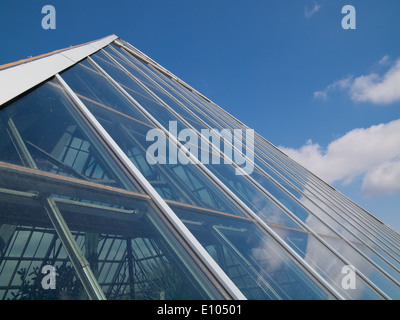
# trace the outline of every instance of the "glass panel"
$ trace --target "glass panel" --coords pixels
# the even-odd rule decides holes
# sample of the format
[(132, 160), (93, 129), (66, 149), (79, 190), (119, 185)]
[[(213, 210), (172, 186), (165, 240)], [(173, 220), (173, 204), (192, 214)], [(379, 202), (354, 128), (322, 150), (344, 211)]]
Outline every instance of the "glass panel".
[(113, 164), (107, 152), (100, 144), (79, 117), (74, 108), (72, 103), (56, 81), (49, 81), (23, 96), (0, 111), (0, 161), (11, 163), (56, 174), (121, 188), (127, 188), (138, 191), (137, 187), (133, 186)]
[(13, 189), (6, 189), (1, 182), (0, 187), (0, 300), (71, 300), (88, 298), (70, 260), (41, 203), (34, 192), (19, 192)]
[[(86, 295), (74, 274), (65, 252), (62, 248), (41, 205), (42, 199), (50, 196), (72, 233), (74, 240), (81, 251), (107, 299), (113, 300), (120, 299), (222, 299), (221, 295), (197, 264), (191, 258), (180, 243), (175, 234), (167, 228), (146, 196), (127, 191), (83, 184), (77, 180), (73, 181), (50, 177), (15, 167), (11, 169), (0, 164), (0, 254), (0, 292), (3, 298), (28, 299), (85, 299)], [(41, 269), (46, 263), (56, 267), (56, 290), (45, 291), (41, 289)]]
[[(351, 241), (355, 241), (354, 237), (350, 235), (329, 216), (323, 211), (315, 206), (310, 206), (310, 201), (306, 207), (302, 207), (292, 198), (256, 168), (250, 175), (254, 179), (292, 212), (317, 233), (326, 236), (337, 237), (339, 236), (329, 229), (320, 219), (321, 217), (332, 228), (346, 236)], [(109, 46), (103, 50), (111, 55), (144, 84), (157, 95), (161, 97), (164, 101), (168, 101), (170, 107), (181, 115), (181, 108), (176, 102), (164, 99), (165, 94), (150, 80), (150, 78), (156, 82), (173, 95), (174, 91), (159, 78), (143, 63), (129, 55), (119, 48), (111, 46), (129, 60), (132, 64), (129, 64), (124, 60), (113, 50)], [(304, 203), (305, 197), (290, 186), (281, 178), (255, 157), (255, 163), (258, 165), (277, 180), (294, 196), (302, 203)], [(352, 248), (343, 251), (341, 246), (336, 249), (350, 261), (355, 263), (362, 270), (364, 265), (370, 264)], [(400, 275), (397, 270), (390, 266), (371, 251), (364, 247), (363, 250), (368, 256), (374, 258), (374, 260), (394, 277), (398, 279)], [(168, 126), (168, 121), (177, 121), (177, 118), (170, 115), (165, 117), (165, 110), (163, 115), (159, 117), (160, 113), (150, 107), (149, 110), (157, 120), (161, 122), (165, 127)], [(239, 195), (244, 196), (248, 199), (249, 195), (253, 196), (254, 192), (250, 192), (246, 193), (246, 187), (240, 187), (236, 181), (234, 184), (228, 182), (232, 189)], [(223, 167), (214, 164), (213, 167), (207, 166), (216, 176), (226, 183), (228, 175), (221, 175), (224, 171)], [(121, 79), (117, 70), (111, 70), (114, 78), (127, 87), (137, 85), (130, 79)], [(310, 215), (305, 208), (311, 208), (316, 215)], [(98, 61), (103, 64), (108, 60), (103, 58)], [(143, 74), (139, 73), (136, 68), (143, 70)], [(265, 220), (270, 222), (274, 220), (270, 217)], [(252, 202), (247, 204), (252, 208)], [(389, 287), (394, 284), (388, 282)], [(389, 280), (384, 279), (384, 284)], [(107, 65), (111, 65), (110, 60)], [(135, 68), (131, 65), (133, 64), (137, 67)], [(173, 97), (178, 97), (175, 93)], [(286, 226), (290, 224), (282, 223)], [(206, 104), (203, 100), (203, 106)], [(377, 277), (381, 279), (382, 275)], [(195, 125), (194, 128), (199, 129)], [(230, 179), (230, 181), (238, 179)]]
[(233, 217), (229, 218), (213, 214), (200, 214), (195, 211), (172, 206), (173, 209), (196, 237), (203, 245), (248, 299), (326, 299), (330, 297), (319, 288), (315, 284), (308, 274), (298, 267), (287, 252), (283, 250), (271, 237), (260, 231), (254, 223), (248, 220)]
[[(147, 67), (147, 65), (131, 56), (121, 49), (113, 45), (102, 49), (109, 54), (133, 75), (139, 79), (144, 84), (158, 95), (169, 105), (195, 128), (198, 129), (205, 128), (204, 123), (208, 124), (211, 127), (216, 127), (204, 114), (191, 107), (189, 111), (193, 113), (202, 120), (201, 121), (197, 119), (184, 108), (191, 105), (190, 98), (184, 95), (185, 99), (169, 86), (165, 83), (169, 83), (170, 79), (151, 68)], [(171, 98), (167, 98), (165, 93), (161, 92), (159, 87), (154, 84), (148, 77), (155, 81), (158, 85), (165, 89), (173, 98), (183, 104), (185, 107), (179, 106), (175, 101), (171, 101)], [(114, 49), (123, 55), (124, 59), (117, 53), (112, 49)], [(137, 70), (141, 70), (146, 75), (144, 75)], [(162, 78), (165, 81), (161, 81)]]
[[(162, 164), (150, 164), (146, 157), (146, 152), (153, 143), (145, 138), (150, 130), (154, 128), (150, 122), (102, 76), (94, 70), (86, 60), (63, 73), (62, 77), (77, 94), (120, 147), (164, 199), (172, 200), (198, 206), (240, 215), (244, 215), (234, 204), (225, 199), (220, 190), (193, 164), (168, 163)], [(169, 147), (166, 147), (166, 159), (172, 159)]]
[[(155, 93), (158, 98), (172, 108), (184, 119), (191, 125), (198, 130), (200, 130), (205, 127), (203, 123), (197, 119), (176, 101), (170, 96), (163, 92), (162, 89), (152, 82), (124, 59), (110, 49), (106, 48), (104, 50), (126, 69), (132, 75), (143, 83), (148, 88)], [(91, 56), (98, 64), (122, 86), (127, 90), (129, 94), (136, 97), (137, 94), (145, 89), (133, 90), (139, 86), (131, 77), (124, 73), (101, 52), (99, 52)], [(166, 108), (159, 100), (153, 99), (158, 103), (161, 108)], [(141, 105), (146, 105), (146, 101), (137, 100)], [(144, 96), (150, 96), (147, 92)], [(166, 111), (160, 110), (157, 112), (164, 112)], [(166, 119), (164, 119), (164, 126)], [(167, 122), (166, 121), (168, 127), (168, 120)]]
[[(302, 232), (303, 237), (293, 236), (289, 239), (287, 228), (279, 228), (278, 233), (289, 245), (309, 262), (322, 275), (340, 291), (344, 291), (335, 279), (341, 272), (344, 263), (320, 241), (311, 234), (306, 232), (278, 206), (242, 176), (237, 176), (233, 167), (221, 164), (217, 165), (213, 163), (212, 165), (206, 165), (215, 175), (234, 190), (239, 197), (263, 219), (270, 224), (287, 227)], [(172, 169), (174, 173), (179, 173), (180, 180), (187, 184), (181, 187), (184, 192), (188, 186), (199, 195), (196, 199), (203, 201), (192, 204), (202, 207), (225, 212), (231, 214), (236, 211), (230, 202), (225, 202), (223, 196), (216, 198), (214, 193), (210, 193), (210, 182), (199, 177), (193, 183), (192, 165), (172, 165), (162, 167)], [(136, 143), (140, 137), (146, 135), (147, 126), (139, 133), (136, 126), (135, 131), (129, 131), (133, 129), (132, 122), (129, 118), (135, 115), (136, 111), (130, 109), (134, 106), (128, 104), (123, 110), (120, 105), (118, 109), (126, 112), (128, 117), (122, 118), (119, 113), (117, 119), (115, 114), (110, 114), (109, 109), (96, 107), (89, 98), (81, 95), (90, 110), (99, 120), (103, 126), (120, 145), (127, 144), (127, 138), (115, 131), (115, 125), (111, 126), (101, 119), (111, 119), (113, 124), (118, 124), (128, 130), (128, 134)], [(144, 107), (160, 122), (173, 121), (177, 123), (177, 129), (186, 127), (168, 110), (156, 103), (145, 103), (153, 99), (148, 92), (142, 92), (138, 98), (145, 97), (146, 101), (142, 101)], [(280, 193), (278, 200), (282, 201), (298, 214), (305, 221), (308, 217), (308, 212), (301, 207), (279, 189)], [(374, 295), (373, 291), (360, 278), (359, 292), (349, 295)], [(125, 82), (125, 87), (137, 86), (131, 78), (123, 77), (123, 71), (115, 68), (111, 71)], [(64, 78), (72, 83), (70, 87), (79, 92), (80, 87), (71, 74), (74, 69), (70, 69)], [(83, 67), (75, 70), (96, 75), (96, 71), (89, 64), (85, 62)], [(331, 231), (320, 224), (320, 232), (327, 235), (332, 235)], [(325, 268), (327, 259), (331, 261), (330, 268)], [(123, 149), (128, 156), (132, 153), (129, 149)], [(142, 151), (146, 150), (145, 143), (141, 143)], [(321, 255), (314, 255), (318, 251)], [(165, 185), (171, 186), (171, 182)], [(180, 203), (185, 201), (178, 199)], [(110, 85), (105, 82), (105, 86)], [(206, 182), (208, 186), (204, 187)], [(388, 282), (389, 286), (393, 284)], [(240, 211), (239, 215), (243, 215)]]
[(197, 283), (200, 279), (193, 277), (183, 261), (178, 258), (178, 248), (171, 248), (171, 239), (167, 239), (158, 229), (163, 224), (156, 216), (153, 208), (147, 203), (119, 197), (105, 197), (101, 193), (96, 198), (109, 203), (100, 205), (82, 193), (82, 201), (59, 199), (56, 202), (59, 208), (85, 256), (107, 299), (112, 300), (186, 300), (211, 299), (208, 293)]

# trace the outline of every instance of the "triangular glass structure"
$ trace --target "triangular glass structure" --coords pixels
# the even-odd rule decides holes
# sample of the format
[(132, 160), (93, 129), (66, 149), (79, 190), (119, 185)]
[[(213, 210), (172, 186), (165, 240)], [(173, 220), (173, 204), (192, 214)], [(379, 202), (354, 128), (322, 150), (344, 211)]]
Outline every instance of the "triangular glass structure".
[(114, 35), (89, 43), (0, 67), (0, 299), (192, 299), (400, 299), (400, 235), (322, 180), (292, 160), (266, 140), (197, 91), (128, 43)]

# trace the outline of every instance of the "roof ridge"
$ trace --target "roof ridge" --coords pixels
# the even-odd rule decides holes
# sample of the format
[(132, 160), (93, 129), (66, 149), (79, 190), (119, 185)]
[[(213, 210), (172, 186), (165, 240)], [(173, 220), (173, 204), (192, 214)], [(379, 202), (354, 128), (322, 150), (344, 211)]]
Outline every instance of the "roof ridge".
[(76, 48), (82, 46), (91, 44), (91, 43), (105, 39), (108, 37), (115, 35), (114, 34), (112, 35), (106, 36), (99, 39), (72, 46), (60, 49), (55, 50), (47, 53), (41, 54), (36, 56), (18, 60), (16, 61), (0, 65), (0, 71), (8, 68), (33, 61), (55, 54), (68, 50)]

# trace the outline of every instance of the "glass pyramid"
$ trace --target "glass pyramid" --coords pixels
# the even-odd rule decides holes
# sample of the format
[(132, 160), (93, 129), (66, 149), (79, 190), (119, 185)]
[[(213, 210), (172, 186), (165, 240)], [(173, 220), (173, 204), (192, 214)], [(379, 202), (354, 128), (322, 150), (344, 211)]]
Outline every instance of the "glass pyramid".
[(134, 300), (287, 299), (400, 299), (400, 235), (322, 180), (292, 160), (266, 140), (197, 91), (128, 43), (114, 35), (96, 41), (0, 67), (0, 299), (130, 299)]

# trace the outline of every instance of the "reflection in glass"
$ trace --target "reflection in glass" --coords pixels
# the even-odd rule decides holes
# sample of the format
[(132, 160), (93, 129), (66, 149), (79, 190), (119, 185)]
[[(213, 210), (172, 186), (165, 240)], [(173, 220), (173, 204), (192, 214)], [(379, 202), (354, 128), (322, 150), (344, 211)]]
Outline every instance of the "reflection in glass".
[[(0, 291), (3, 299), (87, 299), (88, 297), (74, 271), (83, 272), (85, 268), (89, 268), (107, 300), (125, 299), (222, 299), (211, 282), (185, 251), (176, 236), (167, 228), (145, 196), (129, 192), (119, 193), (117, 189), (103, 189), (99, 184), (96, 188), (75, 181), (51, 178), (20, 169), (9, 169), (0, 165), (0, 250)], [(77, 247), (71, 258), (75, 260), (81, 255), (82, 264), (76, 263), (72, 266), (69, 262), (70, 254), (64, 251), (48, 217), (48, 208), (43, 207), (46, 198), (51, 198), (55, 210), (59, 211), (67, 229), (63, 233), (71, 231), (72, 239), (68, 239)], [(56, 291), (43, 292), (41, 288), (41, 268), (48, 264), (56, 267)]]
[[(202, 289), (170, 246), (161, 232), (156, 228), (155, 223), (161, 223), (155, 216), (152, 207), (142, 201), (134, 201), (118, 197), (108, 199), (109, 205), (88, 205), (84, 195), (81, 201), (58, 199), (56, 202), (61, 212), (86, 258), (107, 299), (112, 300), (160, 300), (205, 299), (210, 297)], [(104, 197), (99, 193), (99, 197), (104, 201)]]
[(280, 246), (274, 239), (261, 231), (254, 223), (245, 219), (230, 218), (208, 214), (200, 214), (193, 211), (173, 206), (174, 210), (191, 231), (248, 299), (326, 299), (330, 296), (316, 285), (306, 272), (300, 268)]
[[(0, 188), (0, 300), (64, 300), (87, 299), (86, 293), (66, 252), (45, 211), (35, 193), (29, 192), (19, 192), (10, 189)], [(45, 265), (55, 269), (56, 275), (54, 288), (46, 288), (46, 284), (51, 285), (51, 280), (43, 286), (42, 282), (47, 273), (41, 273)]]
[[(225, 199), (221, 192), (200, 170), (197, 166), (190, 164), (186, 165), (178, 163), (174, 164), (150, 164), (146, 159), (146, 152), (153, 142), (147, 140), (146, 135), (153, 127), (152, 123), (144, 117), (134, 105), (128, 100), (86, 61), (85, 61), (62, 73), (62, 77), (78, 95), (100, 123), (162, 197), (166, 199), (240, 215), (244, 215), (234, 204)], [(169, 157), (170, 148), (167, 148), (167, 160)], [(81, 79), (90, 79), (86, 83)]]
[[(254, 162), (278, 181), (295, 197), (293, 198), (274, 182), (256, 169), (249, 175), (312, 230), (327, 239), (331, 237), (338, 239), (342, 237), (334, 233), (330, 228), (342, 233), (349, 241), (354, 241), (354, 237), (347, 234), (327, 213), (313, 205), (309, 212), (310, 204), (304, 206), (304, 196), (290, 186), (256, 157)], [(232, 168), (214, 164), (206, 166), (237, 195), (265, 221), (271, 224), (278, 224), (288, 227), (301, 229), (287, 219), (283, 213), (266, 201), (261, 202), (256, 199), (268, 199), (241, 177), (234, 176)], [(171, 108), (187, 121), (193, 125), (193, 116), (188, 117), (185, 112), (181, 114), (182, 107), (170, 98), (166, 99), (166, 94), (151, 81), (153, 80), (175, 98), (181, 100), (171, 86), (165, 84), (173, 82), (133, 57), (115, 46), (109, 46), (104, 50), (137, 78), (156, 95), (163, 99)], [(398, 290), (388, 277), (380, 272), (371, 272), (372, 265), (366, 258), (372, 258), (386, 271), (395, 278), (399, 278), (398, 270), (394, 269), (370, 250), (363, 249), (366, 257), (361, 256), (356, 250), (348, 245), (343, 245), (343, 242), (327, 241), (334, 246), (332, 247), (365, 274), (375, 283), (379, 283), (393, 297), (397, 296)], [(307, 259), (312, 255), (314, 260), (319, 259), (312, 253), (316, 251), (325, 252), (324, 248), (317, 248), (317, 241), (307, 241), (308, 233), (300, 229), (296, 236), (288, 238), (283, 237), (297, 252)], [(115, 67), (111, 68), (112, 63), (103, 54), (103, 58), (97, 57), (98, 62), (108, 68), (116, 80), (126, 87), (138, 86), (135, 82), (130, 79), (121, 78), (121, 74), (126, 75)], [(162, 105), (157, 108), (143, 104), (156, 120), (167, 127), (169, 121), (181, 121), (171, 113), (166, 115)], [(218, 123), (206, 107), (205, 100), (200, 103), (199, 99), (195, 99), (193, 94), (181, 88), (181, 92), (186, 98), (186, 106), (190, 104), (190, 100), (208, 114), (214, 123), (221, 128), (222, 123)], [(203, 120), (207, 120), (196, 107), (192, 104), (191, 111), (197, 114)], [(320, 268), (326, 264), (322, 258), (317, 264)], [(277, 233), (285, 236), (288, 232), (282, 232), (283, 229), (278, 228)], [(307, 249), (307, 243), (313, 243), (313, 250)], [(139, 69), (144, 72), (139, 73)], [(198, 125), (193, 127), (198, 129)]]
[[(209, 161), (205, 166), (233, 191), (243, 201), (266, 222), (275, 226), (281, 226), (285, 228), (278, 228), (277, 233), (299, 254), (305, 259), (330, 281), (336, 282), (336, 275), (341, 274), (341, 269), (344, 263), (313, 235), (302, 228), (289, 218), (287, 214), (251, 183), (245, 177), (236, 175), (232, 166), (219, 164)], [(102, 53), (93, 57), (116, 81), (126, 88), (136, 88), (129, 92), (135, 99), (139, 99), (142, 106), (159, 122), (166, 128), (170, 121), (177, 122), (182, 128), (186, 125), (165, 106), (160, 103), (146, 103), (155, 99), (144, 89)], [(252, 172), (251, 177), (256, 176), (258, 182), (283, 205), (308, 226), (317, 233), (330, 237), (338, 236), (331, 230), (318, 218), (310, 213), (276, 184), (265, 176)], [(392, 282), (379, 272), (371, 273), (371, 264), (352, 248), (347, 245), (345, 249), (341, 246), (336, 247), (336, 250), (363, 272), (369, 274), (371, 279), (378, 283), (382, 283), (392, 295), (397, 292)], [(154, 94), (160, 96), (160, 90), (155, 90), (155, 85), (149, 85), (150, 80), (131, 66), (129, 70), (138, 78), (142, 80)], [(169, 106), (180, 115), (175, 103)], [(326, 260), (330, 260), (330, 267), (326, 269)], [(197, 144), (191, 148), (200, 148)], [(289, 227), (294, 231), (288, 233)], [(320, 255), (315, 255), (315, 252), (320, 252)], [(132, 57), (129, 61), (136, 61)], [(164, 100), (165, 93), (161, 96)], [(148, 98), (145, 101), (142, 97)]]
[(79, 118), (71, 102), (64, 92), (55, 81), (48, 81), (9, 105), (4, 109), (0, 111), (0, 161), (11, 163), (56, 174), (121, 188), (127, 188), (138, 191), (138, 189), (129, 182), (116, 167), (112, 167), (112, 163), (104, 149), (96, 140)]

